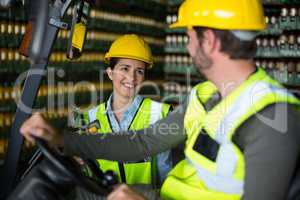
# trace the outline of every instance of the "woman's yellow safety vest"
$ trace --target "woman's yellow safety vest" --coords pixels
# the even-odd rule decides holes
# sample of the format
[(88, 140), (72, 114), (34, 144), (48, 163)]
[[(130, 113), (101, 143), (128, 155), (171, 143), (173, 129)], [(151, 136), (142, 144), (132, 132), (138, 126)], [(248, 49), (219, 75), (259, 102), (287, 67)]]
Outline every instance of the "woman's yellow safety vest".
[[(114, 161), (99, 159), (97, 161), (102, 171), (112, 170), (118, 175), (119, 181), (129, 184), (152, 184), (155, 186), (157, 183), (156, 157), (150, 158), (150, 157), (141, 161), (135, 162), (128, 162), (126, 163)], [(149, 98), (144, 98), (141, 103), (131, 124), (129, 127), (129, 130), (138, 130), (146, 128), (160, 119), (166, 117), (170, 110), (170, 105), (154, 101)], [(94, 108), (83, 114), (84, 119), (86, 124), (89, 124), (89, 132), (93, 134), (93, 132), (101, 134), (112, 133), (112, 129), (106, 109), (106, 103), (103, 103), (98, 106)]]
[[(184, 120), (184, 125), (187, 136), (185, 151), (186, 159), (177, 164), (168, 175), (161, 189), (161, 197), (164, 199), (194, 199), (213, 200), (220, 199), (225, 200), (240, 199), (243, 194), (245, 171), (245, 163), (243, 154), (239, 147), (231, 140), (236, 131), (246, 120), (269, 105), (277, 103), (284, 103), (300, 105), (299, 100), (291, 94), (277, 82), (268, 76), (263, 70), (260, 68), (235, 90), (230, 94), (224, 98), (215, 106), (211, 110), (206, 111), (203, 105), (215, 95), (218, 89), (210, 82), (206, 82), (195, 86), (191, 92), (189, 101)], [(258, 113), (256, 117), (262, 117)]]

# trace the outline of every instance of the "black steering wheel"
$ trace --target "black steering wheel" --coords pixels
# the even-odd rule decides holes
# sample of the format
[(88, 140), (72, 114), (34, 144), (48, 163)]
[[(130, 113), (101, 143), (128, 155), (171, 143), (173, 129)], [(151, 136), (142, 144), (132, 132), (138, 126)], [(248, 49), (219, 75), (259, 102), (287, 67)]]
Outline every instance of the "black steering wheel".
[[(55, 150), (49, 147), (49, 145), (43, 140), (39, 138), (35, 138), (36, 142), (41, 151), (45, 158), (49, 160), (59, 172), (59, 173), (64, 175), (72, 180), (77, 185), (93, 193), (106, 196), (112, 191), (112, 186), (117, 184), (117, 178), (115, 174), (111, 171), (104, 173), (98, 168), (96, 173), (98, 177), (98, 181), (86, 176), (82, 171), (80, 166), (75, 160), (70, 157), (62, 155)], [(95, 169), (90, 169), (94, 172)]]

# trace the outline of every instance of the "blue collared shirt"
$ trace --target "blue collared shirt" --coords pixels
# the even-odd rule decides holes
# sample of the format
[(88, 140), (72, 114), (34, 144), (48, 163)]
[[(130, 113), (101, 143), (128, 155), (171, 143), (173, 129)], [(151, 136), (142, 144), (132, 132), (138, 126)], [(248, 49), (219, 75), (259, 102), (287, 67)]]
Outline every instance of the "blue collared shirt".
[[(140, 105), (143, 99), (143, 97), (139, 95), (136, 95), (133, 101), (129, 107), (124, 111), (121, 117), (120, 122), (118, 122), (112, 109), (112, 105), (113, 95), (111, 95), (108, 100), (107, 102), (107, 106), (106, 111), (108, 115), (112, 128), (113, 132), (127, 131), (129, 128), (132, 121), (135, 116), (135, 114), (139, 108)], [(172, 166), (171, 153), (170, 151), (166, 151), (157, 155), (157, 167), (160, 180), (160, 185), (164, 181), (169, 171), (171, 170)]]

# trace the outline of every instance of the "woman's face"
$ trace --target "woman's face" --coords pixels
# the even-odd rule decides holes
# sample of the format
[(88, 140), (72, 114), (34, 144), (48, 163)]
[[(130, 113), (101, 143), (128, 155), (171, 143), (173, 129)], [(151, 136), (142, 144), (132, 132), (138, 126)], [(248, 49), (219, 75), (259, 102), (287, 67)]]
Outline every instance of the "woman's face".
[(113, 86), (114, 94), (127, 98), (133, 98), (135, 95), (139, 87), (144, 80), (146, 64), (144, 62), (137, 60), (131, 59), (119, 58), (117, 63), (114, 67), (113, 69), (109, 67), (107, 71), (109, 77), (112, 81), (113, 82)]

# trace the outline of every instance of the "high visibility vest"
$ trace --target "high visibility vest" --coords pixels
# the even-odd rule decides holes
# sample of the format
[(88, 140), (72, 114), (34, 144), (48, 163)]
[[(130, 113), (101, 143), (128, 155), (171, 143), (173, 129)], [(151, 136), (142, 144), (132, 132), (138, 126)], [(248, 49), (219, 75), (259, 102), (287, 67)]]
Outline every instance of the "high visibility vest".
[[(243, 194), (245, 173), (245, 162), (243, 153), (239, 148), (232, 140), (234, 134), (239, 127), (248, 119), (269, 105), (277, 103), (284, 103), (293, 104), (299, 106), (299, 100), (290, 93), (277, 82), (268, 76), (263, 70), (260, 68), (235, 90), (230, 94), (224, 98), (215, 106), (211, 110), (206, 111), (203, 105), (216, 94), (217, 88), (210, 82), (206, 82), (195, 86), (191, 92), (189, 101), (184, 120), (184, 125), (187, 136), (185, 151), (185, 159), (176, 165), (168, 175), (161, 189), (161, 195), (163, 199), (191, 199), (214, 200), (218, 199), (227, 200), (240, 199)], [(261, 115), (261, 120), (264, 120)]]
[[(98, 159), (97, 161), (102, 171), (112, 170), (118, 175), (119, 181), (129, 184), (150, 184), (157, 185), (156, 166), (156, 157), (150, 158), (136, 162), (128, 162), (126, 163), (101, 159)], [(144, 98), (141, 103), (129, 127), (129, 130), (140, 130), (149, 127), (149, 126), (162, 118), (166, 117), (170, 110), (171, 106), (167, 104), (154, 101), (149, 98)], [(106, 103), (103, 103), (98, 106), (94, 108), (83, 114), (85, 122), (89, 126), (88, 128), (90, 133), (104, 134), (103, 137), (107, 133), (113, 133), (112, 129), (106, 109)]]

